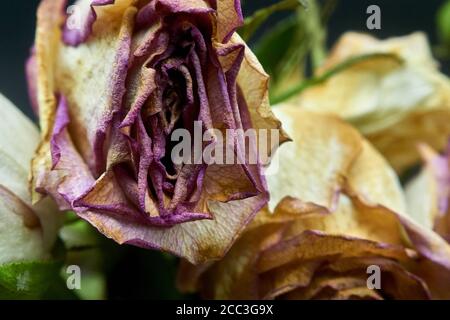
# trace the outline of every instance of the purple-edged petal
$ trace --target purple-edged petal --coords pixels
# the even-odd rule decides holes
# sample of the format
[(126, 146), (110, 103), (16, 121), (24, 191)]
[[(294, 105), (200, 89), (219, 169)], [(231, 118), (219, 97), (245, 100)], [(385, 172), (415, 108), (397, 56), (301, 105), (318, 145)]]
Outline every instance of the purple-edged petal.
[(50, 150), (52, 162), (52, 170), (36, 176), (36, 189), (41, 192), (52, 195), (56, 200), (62, 209), (71, 209), (72, 203), (88, 190), (93, 185), (95, 181), (87, 165), (81, 157), (72, 141), (68, 131), (68, 126), (70, 122), (67, 106), (67, 102), (64, 96), (60, 96), (53, 132), (50, 141)]
[(86, 41), (91, 34), (92, 33), (93, 25), (97, 18), (95, 7), (96, 7), (114, 4), (115, 0), (79, 0), (70, 8), (74, 11), (69, 10), (68, 14), (68, 18), (64, 27), (63, 36), (64, 42), (68, 45), (77, 46)]
[(71, 119), (72, 123), (71, 128), (75, 133), (73, 139), (83, 157), (88, 163), (93, 172), (99, 174), (104, 169), (105, 156), (104, 152), (106, 135), (109, 130), (114, 112), (120, 109), (125, 90), (126, 73), (129, 65), (131, 40), (136, 9), (130, 6), (123, 14), (119, 21), (110, 24), (111, 32), (103, 41), (88, 42), (83, 48), (61, 47), (59, 75), (65, 79), (60, 85), (60, 91), (64, 93), (70, 106)]
[(210, 201), (208, 205), (213, 219), (177, 224), (170, 228), (158, 228), (130, 221), (125, 221), (108, 214), (92, 212), (80, 213), (82, 217), (91, 223), (105, 235), (120, 243), (132, 244), (141, 247), (166, 251), (185, 258), (192, 263), (197, 264), (213, 259), (220, 259), (226, 252), (242, 231), (244, 227), (262, 207), (268, 199), (262, 196), (225, 203)]
[[(170, 137), (175, 130), (182, 129), (202, 135), (208, 130), (245, 129), (280, 129), (280, 124), (270, 112), (268, 102), (268, 77), (242, 40), (234, 36), (234, 30), (243, 22), (239, 1), (173, 0), (158, 0), (147, 2), (128, 0), (104, 1), (80, 1), (75, 5), (81, 5), (81, 29), (69, 30), (76, 16), (69, 16), (62, 36), (59, 27), (64, 17), (60, 9), (65, 3), (61, 0), (56, 4), (43, 0), (39, 13), (36, 52), (38, 76), (37, 92), (43, 139), (33, 164), (33, 188), (42, 194), (49, 194), (58, 201), (61, 208), (74, 210), (107, 236), (119, 242), (168, 251), (196, 263), (222, 257), (245, 227), (268, 201), (268, 193), (261, 163), (246, 164), (173, 163), (172, 154), (175, 146)], [(247, 150), (236, 135), (231, 137), (234, 144), (229, 151), (239, 160), (248, 159), (256, 144)], [(210, 148), (218, 146), (218, 134), (214, 134), (211, 140), (198, 145), (195, 141), (191, 147)], [(202, 121), (202, 126), (195, 128), (195, 121)], [(282, 134), (281, 143), (287, 139)]]
[(35, 48), (32, 48), (30, 57), (27, 59), (25, 68), (28, 88), (28, 95), (34, 112), (37, 116), (39, 113), (39, 109), (37, 92), (38, 76), (38, 69)]

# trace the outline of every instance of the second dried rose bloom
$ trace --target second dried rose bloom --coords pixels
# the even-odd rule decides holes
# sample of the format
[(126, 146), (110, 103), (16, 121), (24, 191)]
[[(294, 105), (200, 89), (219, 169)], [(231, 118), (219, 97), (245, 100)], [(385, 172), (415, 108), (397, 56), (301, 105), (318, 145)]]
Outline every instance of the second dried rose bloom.
[[(39, 113), (43, 140), (33, 164), (33, 186), (39, 194), (49, 194), (57, 200), (62, 208), (74, 210), (107, 236), (118, 242), (163, 250), (182, 256), (195, 263), (221, 257), (256, 212), (268, 202), (268, 196), (261, 166), (257, 164), (215, 165), (196, 164), (176, 165), (171, 161), (171, 133), (178, 128), (194, 131), (194, 121), (201, 121), (203, 131), (210, 129), (277, 129), (281, 126), (269, 110), (267, 95), (268, 78), (254, 56), (234, 31), (243, 22), (239, 1), (169, 0), (145, 1), (120, 0), (114, 1), (77, 1), (73, 16), (65, 18), (65, 0), (44, 0), (39, 7), (37, 36), (33, 55), (28, 64), (31, 94)], [(235, 149), (237, 156), (246, 156), (241, 149)]]
[(415, 146), (420, 142), (426, 142), (438, 150), (445, 148), (450, 131), (450, 79), (440, 72), (438, 64), (433, 58), (429, 44), (424, 33), (416, 33), (406, 36), (379, 40), (369, 35), (350, 32), (343, 35), (336, 44), (322, 67), (318, 71), (319, 76), (350, 59), (370, 54), (374, 55), (349, 67), (333, 76), (324, 83), (308, 89), (297, 98), (301, 108), (315, 112), (335, 114), (351, 123), (368, 138), (390, 163), (398, 173), (417, 163), (420, 158)]
[[(311, 113), (294, 107), (276, 107), (277, 115), (281, 118), (286, 129), (294, 141), (283, 145), (278, 152), (280, 166), (278, 175), (269, 177), (268, 181), (271, 198), (270, 206), (259, 213), (253, 223), (236, 243), (222, 261), (200, 267), (183, 263), (180, 269), (178, 283), (181, 289), (188, 291), (200, 291), (205, 298), (226, 299), (436, 299), (450, 297), (450, 246), (437, 234), (430, 229), (420, 225), (407, 215), (407, 207), (403, 191), (394, 172), (380, 154), (353, 128), (335, 117)], [(380, 271), (378, 284), (368, 278), (376, 268)]]

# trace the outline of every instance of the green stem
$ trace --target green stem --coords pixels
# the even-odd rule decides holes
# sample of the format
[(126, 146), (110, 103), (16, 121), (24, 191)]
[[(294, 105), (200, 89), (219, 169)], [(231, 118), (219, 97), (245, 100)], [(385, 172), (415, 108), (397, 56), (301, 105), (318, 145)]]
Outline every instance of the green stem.
[(303, 23), (308, 39), (311, 39), (311, 55), (312, 65), (314, 70), (320, 67), (326, 56), (326, 31), (322, 23), (321, 14), (321, 10), (319, 5), (316, 0), (309, 0), (308, 5), (308, 10), (304, 12), (300, 13), (303, 19)]
[(239, 32), (244, 41), (249, 41), (249, 40), (260, 26), (263, 23), (273, 14), (280, 11), (293, 10), (299, 7), (305, 6), (304, 0), (283, 0), (264, 8), (257, 10), (253, 15), (246, 18), (244, 22), (244, 26), (239, 30)]
[(323, 83), (340, 72), (345, 70), (361, 62), (373, 59), (391, 59), (399, 64), (403, 64), (403, 60), (397, 56), (393, 54), (385, 53), (374, 53), (372, 54), (366, 54), (350, 58), (328, 70), (322, 74), (318, 76), (308, 79), (296, 85), (289, 89), (285, 92), (275, 97), (271, 97), (271, 104), (275, 105), (285, 101), (295, 96), (301, 94), (305, 90), (310, 87)]

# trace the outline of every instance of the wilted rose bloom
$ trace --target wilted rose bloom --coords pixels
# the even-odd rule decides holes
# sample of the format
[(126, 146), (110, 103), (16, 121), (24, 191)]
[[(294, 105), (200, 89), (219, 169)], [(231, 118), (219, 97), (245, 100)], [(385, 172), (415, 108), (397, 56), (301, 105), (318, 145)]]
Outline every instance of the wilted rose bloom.
[[(33, 164), (33, 184), (38, 193), (52, 195), (62, 208), (74, 210), (108, 237), (118, 242), (167, 251), (186, 258), (195, 263), (221, 257), (245, 226), (269, 200), (261, 164), (222, 165), (218, 164), (178, 164), (172, 162), (171, 153), (174, 146), (170, 135), (178, 128), (194, 131), (194, 121), (201, 121), (203, 132), (212, 129), (278, 129), (281, 124), (273, 117), (268, 104), (268, 77), (252, 53), (235, 32), (243, 20), (239, 0), (214, 0), (94, 1), (80, 0), (69, 11), (73, 14), (65, 20), (65, 0), (43, 0), (39, 8), (37, 36), (33, 55), (28, 64), (31, 94), (39, 111), (43, 140)], [(232, 151), (238, 157), (246, 158), (248, 151), (237, 147)]]
[(334, 48), (318, 74), (322, 74), (348, 59), (367, 54), (389, 54), (364, 60), (338, 73), (323, 84), (312, 87), (296, 98), (305, 110), (335, 114), (350, 122), (367, 137), (398, 172), (419, 161), (415, 146), (418, 142), (426, 142), (438, 150), (445, 148), (450, 129), (450, 80), (439, 71), (437, 62), (433, 59), (429, 44), (424, 34), (416, 33), (402, 37), (378, 40), (371, 36), (351, 32), (343, 35)]
[(0, 127), (0, 251), (0, 265), (16, 262), (44, 260), (50, 258), (50, 251), (56, 239), (59, 222), (58, 214), (55, 206), (49, 200), (31, 207), (31, 196), (28, 186), (28, 179), (33, 153), (39, 142), (39, 132), (32, 122), (25, 117), (13, 104), (0, 94), (0, 116), (2, 120)]
[(295, 142), (282, 145), (277, 153), (280, 166), (278, 175), (269, 177), (268, 182), (272, 198), (269, 207), (261, 211), (247, 230), (220, 262), (199, 266), (183, 263), (180, 268), (178, 282), (180, 289), (187, 291), (199, 290), (204, 297), (228, 299), (420, 299), (450, 298), (450, 246), (434, 232), (419, 225), (406, 215), (406, 206), (404, 194), (395, 173), (380, 154), (353, 128), (335, 117), (311, 113), (296, 107), (275, 107), (277, 116), (281, 119), (288, 133)]
[(425, 162), (425, 164), (421, 171), (406, 187), (406, 194), (409, 211), (416, 221), (428, 229), (433, 229), (450, 243), (450, 210), (449, 206), (450, 196), (450, 149), (448, 148), (442, 155), (435, 151), (427, 145), (422, 144), (419, 149)]

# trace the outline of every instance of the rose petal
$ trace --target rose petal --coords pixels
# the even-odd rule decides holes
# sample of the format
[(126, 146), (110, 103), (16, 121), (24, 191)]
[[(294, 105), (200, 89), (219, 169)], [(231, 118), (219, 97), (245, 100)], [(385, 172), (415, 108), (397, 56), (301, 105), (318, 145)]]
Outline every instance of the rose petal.
[[(244, 227), (252, 218), (255, 213), (260, 210), (267, 200), (265, 195), (223, 203), (211, 201), (207, 204), (214, 219), (209, 221), (188, 222), (175, 225), (169, 229), (155, 227), (130, 221), (120, 220), (113, 216), (103, 213), (89, 212), (81, 213), (82, 217), (88, 221), (104, 234), (121, 244), (131, 244), (145, 248), (161, 250), (185, 257), (190, 263), (199, 264), (211, 259), (218, 259), (222, 257), (242, 231)], [(229, 212), (235, 213), (231, 216)]]
[(2, 138), (0, 142), (0, 211), (2, 216), (0, 220), (0, 233), (2, 238), (0, 242), (0, 263), (12, 262), (20, 260), (46, 258), (56, 239), (60, 222), (54, 204), (48, 201), (31, 207), (31, 197), (28, 186), (28, 177), (33, 154), (39, 143), (39, 132), (32, 122), (28, 119), (8, 100), (0, 93), (0, 115), (3, 121), (0, 131)]
[(39, 220), (35, 212), (19, 198), (0, 184), (0, 265), (7, 263), (21, 261), (29, 261), (45, 259), (49, 256), (43, 241), (42, 232)]
[(58, 76), (66, 80), (60, 83), (58, 90), (64, 93), (70, 106), (71, 118), (71, 129), (74, 133), (74, 142), (80, 150), (82, 155), (94, 172), (99, 172), (103, 169), (102, 164), (105, 156), (103, 152), (106, 136), (111, 124), (113, 113), (118, 110), (125, 92), (125, 79), (130, 57), (131, 34), (137, 9), (130, 7), (123, 13), (123, 17), (120, 17), (109, 24), (105, 35), (101, 41), (90, 42), (80, 47), (75, 48), (62, 46), (59, 55)]
[(361, 151), (361, 138), (356, 131), (336, 118), (323, 116), (302, 111), (294, 107), (285, 106), (275, 108), (276, 116), (283, 121), (283, 126), (295, 142), (282, 145), (273, 163), (280, 165), (275, 176), (270, 174), (267, 178), (271, 193), (270, 209), (273, 209), (284, 197), (289, 196), (299, 199), (305, 205), (309, 204), (326, 211), (334, 211), (336, 207), (339, 193), (343, 183), (343, 178), (349, 169), (350, 165)]
[[(65, 44), (72, 46), (77, 46), (87, 41), (93, 32), (94, 23), (98, 20), (102, 22), (115, 14), (120, 15), (124, 11), (126, 7), (135, 2), (135, 0), (78, 0), (74, 5), (74, 12), (71, 12), (66, 23), (62, 34)], [(102, 27), (97, 25), (97, 31)], [(106, 9), (101, 7), (106, 6)]]
[(420, 151), (425, 161), (425, 165), (420, 173), (407, 185), (405, 190), (408, 202), (408, 213), (417, 223), (423, 226), (427, 229), (433, 229), (448, 241), (450, 236), (450, 229), (448, 209), (448, 204), (450, 197), (450, 176), (448, 154), (440, 155), (426, 145), (420, 145)]
[[(445, 297), (449, 291), (437, 280), (448, 278), (448, 245), (435, 233), (422, 229), (407, 217), (405, 199), (397, 177), (386, 161), (355, 131), (335, 118), (303, 111), (299, 108), (286, 106), (277, 110), (293, 139), (294, 151), (296, 146), (303, 146), (297, 151), (280, 155), (291, 160), (290, 166), (281, 166), (278, 175), (288, 172), (282, 181), (293, 181), (285, 187), (269, 178), (269, 190), (276, 195), (280, 187), (285, 188), (287, 196), (276, 205), (274, 213), (263, 210), (222, 261), (197, 267), (184, 265), (183, 270), (196, 277), (188, 279), (180, 274), (180, 288), (198, 289), (206, 298), (254, 298), (373, 299), (389, 298), (422, 299)], [(379, 265), (383, 273), (382, 289), (375, 292), (367, 288), (367, 267), (373, 264)], [(323, 204), (319, 207), (313, 200), (305, 203), (305, 190), (317, 188), (313, 194), (326, 190), (325, 195), (334, 194), (335, 200), (330, 202), (329, 197), (319, 196)], [(330, 170), (323, 170), (337, 153), (340, 165)], [(353, 149), (324, 156), (330, 150), (340, 150), (347, 145), (354, 145)], [(328, 160), (320, 164), (321, 170), (307, 170), (317, 161)], [(310, 177), (305, 184), (301, 181), (303, 177)], [(308, 160), (301, 160), (304, 152)], [(328, 148), (319, 147), (325, 144)]]
[(419, 156), (414, 147), (418, 142), (425, 141), (440, 151), (446, 144), (446, 138), (450, 133), (449, 117), (450, 113), (450, 80), (438, 71), (437, 64), (431, 56), (430, 47), (424, 34), (415, 33), (408, 36), (383, 40), (378, 40), (370, 36), (354, 33), (345, 33), (335, 46), (331, 54), (318, 73), (322, 73), (350, 58), (365, 54), (378, 53), (391, 54), (403, 61), (399, 64), (392, 59), (377, 57), (356, 64), (340, 72), (324, 83), (307, 90), (298, 98), (302, 108), (316, 112), (336, 114), (354, 124), (381, 152), (399, 173), (418, 160)]

